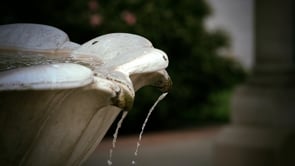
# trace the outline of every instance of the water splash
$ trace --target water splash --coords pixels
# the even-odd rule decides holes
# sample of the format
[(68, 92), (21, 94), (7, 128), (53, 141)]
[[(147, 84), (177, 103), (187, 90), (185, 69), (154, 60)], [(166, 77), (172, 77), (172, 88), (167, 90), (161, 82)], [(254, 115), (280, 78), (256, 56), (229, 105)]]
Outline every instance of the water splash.
[[(134, 153), (134, 157), (137, 157), (138, 156), (138, 152), (140, 145), (140, 141), (141, 143), (143, 133), (148, 120), (151, 114), (158, 103), (165, 98), (165, 97), (168, 93), (167, 92), (162, 94), (161, 95), (150, 109), (144, 122), (142, 126), (141, 131), (138, 138), (136, 149)], [(134, 165), (136, 164), (135, 160), (132, 160), (131, 164)]]
[(121, 118), (118, 123), (117, 126), (117, 127), (113, 136), (112, 146), (109, 152), (109, 159), (107, 160), (107, 164), (110, 165), (112, 165), (112, 161), (113, 151), (115, 149), (116, 145), (116, 143), (118, 135), (119, 130), (121, 127), (122, 123), (126, 116), (128, 112), (127, 111), (123, 111)]

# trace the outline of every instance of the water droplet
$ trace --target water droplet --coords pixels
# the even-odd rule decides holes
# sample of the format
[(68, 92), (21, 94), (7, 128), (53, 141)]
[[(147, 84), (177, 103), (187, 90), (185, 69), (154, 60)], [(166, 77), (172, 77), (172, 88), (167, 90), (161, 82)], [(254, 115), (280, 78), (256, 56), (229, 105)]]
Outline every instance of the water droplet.
[(107, 163), (108, 165), (112, 165), (112, 161), (108, 160)]

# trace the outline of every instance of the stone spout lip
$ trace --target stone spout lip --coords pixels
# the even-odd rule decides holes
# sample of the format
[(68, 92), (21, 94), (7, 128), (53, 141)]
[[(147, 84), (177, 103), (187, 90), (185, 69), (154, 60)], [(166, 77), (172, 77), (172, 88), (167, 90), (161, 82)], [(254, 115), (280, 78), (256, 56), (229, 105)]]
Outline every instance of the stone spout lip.
[(130, 110), (133, 104), (136, 91), (145, 86), (153, 86), (159, 88), (162, 92), (166, 92), (172, 87), (172, 82), (166, 70), (169, 62), (168, 57), (164, 52), (153, 47), (150, 41), (141, 36), (127, 33), (113, 33), (100, 36), (80, 45), (70, 41), (66, 33), (54, 27), (36, 24), (10, 24), (0, 26), (0, 129), (3, 133), (0, 137), (0, 161), (0, 165), (28, 165), (33, 166), (42, 165), (46, 166), (55, 165), (62, 165), (66, 166), (79, 165), (93, 152), (121, 110)]
[(137, 82), (137, 85), (134, 87), (136, 91), (137, 90), (147, 85), (153, 86), (157, 88), (162, 92), (168, 92), (172, 87), (172, 81), (166, 70), (159, 70), (161, 71), (151, 72), (152, 73), (137, 74), (131, 75), (131, 79), (133, 82)]

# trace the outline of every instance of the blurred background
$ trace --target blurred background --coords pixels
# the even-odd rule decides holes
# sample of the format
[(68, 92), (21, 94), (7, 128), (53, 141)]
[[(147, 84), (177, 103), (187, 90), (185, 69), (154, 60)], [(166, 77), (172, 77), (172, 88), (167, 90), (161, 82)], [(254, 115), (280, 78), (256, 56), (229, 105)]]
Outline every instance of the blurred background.
[[(245, 70), (250, 68), (249, 58), (244, 60), (238, 56), (245, 57), (241, 51), (234, 50), (247, 42), (236, 45), (232, 41), (242, 38), (233, 38), (232, 33), (228, 27), (235, 29), (235, 23), (228, 16), (233, 15), (226, 13), (228, 7), (238, 10), (251, 1), (235, 3), (231, 6), (223, 5), (216, 0), (184, 0), (180, 1), (164, 0), (90, 0), (44, 0), (6, 1), (2, 3), (0, 9), (0, 24), (17, 23), (38, 23), (54, 26), (66, 32), (71, 40), (81, 44), (100, 35), (115, 32), (123, 32), (139, 34), (150, 40), (156, 48), (162, 49), (168, 54), (170, 62), (167, 70), (173, 81), (173, 87), (166, 99), (159, 104), (150, 119), (146, 128), (147, 131), (162, 130), (200, 126), (211, 124), (225, 123), (229, 121), (229, 100), (234, 86), (243, 81), (247, 75)], [(161, 93), (156, 89), (147, 87), (138, 91), (134, 107), (129, 113), (120, 132), (121, 134), (138, 133), (149, 109)], [(243, 20), (236, 17), (236, 21)], [(237, 34), (240, 32), (232, 31)]]

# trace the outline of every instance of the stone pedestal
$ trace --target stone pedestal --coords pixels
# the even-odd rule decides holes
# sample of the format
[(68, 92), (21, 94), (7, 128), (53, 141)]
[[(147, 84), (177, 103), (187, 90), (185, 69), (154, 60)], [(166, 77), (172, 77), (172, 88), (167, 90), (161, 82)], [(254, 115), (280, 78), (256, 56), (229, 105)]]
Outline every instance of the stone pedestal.
[(277, 1), (273, 0), (269, 1), (256, 0), (255, 5), (256, 52), (256, 64), (251, 77), (245, 84), (237, 88), (233, 96), (232, 101), (231, 124), (221, 132), (216, 141), (214, 161), (216, 166), (291, 166), (295, 165), (295, 72), (292, 58), (294, 58), (293, 43), (293, 18), (292, 14), (293, 8), (291, 0)]

